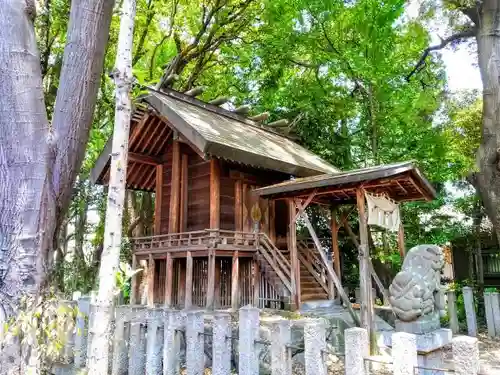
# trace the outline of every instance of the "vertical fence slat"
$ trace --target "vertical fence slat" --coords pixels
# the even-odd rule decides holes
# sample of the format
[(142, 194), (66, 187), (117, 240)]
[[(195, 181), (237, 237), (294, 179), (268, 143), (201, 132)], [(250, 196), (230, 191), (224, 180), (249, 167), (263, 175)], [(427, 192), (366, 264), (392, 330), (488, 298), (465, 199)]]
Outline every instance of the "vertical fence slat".
[(183, 327), (183, 318), (180, 312), (171, 310), (173, 311), (165, 311), (164, 337), (163, 356), (163, 375), (175, 375), (179, 374), (180, 361), (181, 345), (180, 331)]
[(345, 375), (366, 375), (364, 359), (369, 356), (369, 342), (368, 333), (366, 329), (356, 327), (345, 330)]
[(403, 332), (397, 332), (392, 335), (392, 348), (393, 370), (393, 375), (413, 375), (417, 372), (414, 370), (418, 367), (417, 350), (416, 337), (415, 335)]
[(287, 375), (291, 374), (292, 367), (291, 366), (291, 359), (288, 354), (289, 352), (288, 347), (291, 343), (291, 330), (290, 321), (282, 319), (272, 324), (271, 329), (271, 365), (272, 375)]
[(493, 317), (494, 327), (495, 331), (495, 335), (498, 336), (500, 335), (500, 302), (499, 293), (497, 292), (492, 292), (490, 298)]
[(478, 375), (480, 367), (478, 342), (477, 338), (463, 336), (459, 336), (452, 339), (452, 347), (455, 375)]
[(162, 371), (162, 359), (164, 339), (163, 334), (163, 326), (162, 311), (158, 309), (155, 309), (149, 312), (149, 316), (147, 320), (147, 338), (146, 361), (146, 375), (159, 375)]
[(78, 314), (76, 319), (75, 342), (75, 358), (74, 362), (76, 370), (85, 366), (86, 362), (87, 354), (88, 326), (89, 317), (90, 311), (90, 297), (81, 297), (78, 301)]
[(307, 321), (304, 328), (304, 339), (305, 351), (304, 355), (305, 359), (305, 369), (306, 375), (326, 375), (327, 371), (324, 359), (324, 351), (326, 348), (326, 330), (324, 324), (320, 321)]
[(487, 327), (488, 335), (491, 337), (495, 337), (496, 334), (494, 317), (493, 312), (492, 300), (492, 296), (490, 292), (485, 292), (484, 295), (485, 314), (486, 318)]
[(259, 362), (255, 346), (255, 342), (259, 337), (259, 326), (260, 322), (259, 317), (259, 310), (260, 309), (248, 306), (240, 308), (239, 315), (239, 368), (238, 375), (259, 375)]
[(231, 316), (227, 313), (217, 313), (214, 315), (213, 328), (213, 342), (212, 349), (213, 353), (212, 366), (212, 375), (229, 375), (231, 372), (231, 353), (232, 343), (231, 336), (232, 332), (231, 325)]
[(186, 318), (186, 363), (187, 375), (203, 375), (204, 371), (204, 311), (188, 311)]
[(475, 308), (473, 290), (469, 287), (463, 287), (463, 296), (465, 308), (467, 325), (468, 335), (474, 337), (477, 335), (477, 324)]
[(129, 358), (129, 375), (144, 375), (145, 370), (146, 358), (146, 328), (144, 322), (142, 321), (143, 317), (139, 317), (131, 320), (130, 325), (130, 335)]
[(447, 291), (447, 298), (448, 312), (450, 328), (453, 334), (455, 334), (459, 332), (458, 316), (457, 315), (456, 296), (455, 291)]
[(115, 309), (115, 325), (113, 341), (112, 373), (112, 375), (127, 375), (128, 360), (127, 345), (126, 345), (128, 338), (125, 333), (125, 327), (126, 321), (131, 311), (131, 308), (127, 306), (120, 306)]

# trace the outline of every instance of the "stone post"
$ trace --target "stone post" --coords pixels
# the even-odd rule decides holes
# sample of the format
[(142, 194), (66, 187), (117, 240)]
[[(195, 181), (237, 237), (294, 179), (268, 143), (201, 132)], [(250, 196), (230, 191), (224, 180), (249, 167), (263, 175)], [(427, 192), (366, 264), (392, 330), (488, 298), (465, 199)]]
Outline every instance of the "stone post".
[(366, 329), (356, 327), (345, 330), (345, 375), (366, 375), (364, 359), (369, 356), (369, 337)]
[(392, 348), (393, 370), (393, 375), (415, 375), (415, 369), (418, 365), (418, 359), (416, 337), (415, 335), (403, 332), (397, 332), (392, 335)]
[(186, 363), (187, 375), (204, 375), (204, 311), (188, 311), (186, 315)]
[(78, 301), (78, 313), (76, 318), (75, 347), (75, 355), (74, 364), (76, 369), (79, 369), (85, 367), (87, 355), (88, 326), (90, 310), (90, 297), (81, 297)]
[(326, 348), (326, 330), (322, 321), (318, 320), (312, 320), (306, 322), (304, 329), (304, 342), (305, 350), (304, 354), (305, 362), (305, 371), (306, 375), (327, 375), (327, 370), (324, 358), (324, 351)]
[(127, 375), (128, 361), (127, 342), (128, 338), (125, 332), (126, 331), (125, 327), (127, 319), (129, 318), (130, 310), (128, 307), (120, 306), (115, 309), (115, 327), (113, 335), (113, 345), (112, 368), (112, 375)]
[(472, 288), (468, 287), (463, 287), (463, 296), (465, 308), (467, 325), (468, 335), (474, 337), (477, 335), (477, 324), (475, 308), (473, 292)]
[(489, 337), (495, 337), (496, 335), (495, 325), (493, 311), (492, 300), (492, 296), (490, 292), (485, 292), (484, 295), (485, 315), (486, 317), (487, 329)]
[(89, 362), (92, 354), (92, 341), (94, 333), (93, 334), (93, 329), (95, 314), (96, 307), (93, 303), (93, 297), (90, 298), (90, 303), (88, 319), (87, 341), (87, 346), (86, 351), (87, 349), (86, 358), (86, 363), (87, 367), (89, 366)]
[(180, 372), (181, 340), (181, 330), (184, 329), (184, 319), (180, 312), (172, 310), (165, 310), (164, 327), (163, 364), (163, 375), (178, 375)]
[(164, 339), (164, 323), (162, 310), (158, 309), (153, 309), (148, 311), (147, 326), (147, 338), (146, 361), (146, 375), (156, 375), (162, 373), (162, 359)]
[(454, 367), (454, 371), (455, 375), (478, 375), (480, 367), (478, 343), (477, 338), (465, 336), (459, 336), (452, 339), (452, 347)]
[(493, 319), (496, 336), (500, 336), (500, 299), (499, 294), (498, 292), (495, 292), (491, 293), (491, 307), (493, 315)]
[(259, 326), (260, 324), (259, 309), (249, 306), (244, 306), (239, 311), (239, 348), (238, 375), (259, 375), (259, 360), (255, 346), (255, 342), (259, 337)]
[(231, 337), (232, 333), (231, 324), (231, 316), (227, 313), (217, 313), (214, 315), (213, 326), (213, 340), (212, 349), (213, 353), (212, 358), (212, 375), (227, 375), (231, 373), (231, 355), (232, 341)]
[(455, 334), (459, 332), (459, 328), (457, 312), (456, 301), (456, 296), (455, 291), (447, 291), (447, 298), (448, 312), (450, 328), (453, 334)]
[(130, 330), (129, 363), (129, 375), (144, 375), (145, 371), (146, 359), (146, 328), (144, 322), (142, 321), (142, 317), (138, 318), (133, 318), (130, 323)]
[(361, 299), (360, 288), (358, 287), (359, 288), (355, 288), (355, 303), (361, 303)]
[(291, 343), (291, 326), (289, 320), (282, 319), (272, 324), (271, 329), (271, 371), (272, 375), (289, 375), (292, 373), (291, 360), (288, 347)]

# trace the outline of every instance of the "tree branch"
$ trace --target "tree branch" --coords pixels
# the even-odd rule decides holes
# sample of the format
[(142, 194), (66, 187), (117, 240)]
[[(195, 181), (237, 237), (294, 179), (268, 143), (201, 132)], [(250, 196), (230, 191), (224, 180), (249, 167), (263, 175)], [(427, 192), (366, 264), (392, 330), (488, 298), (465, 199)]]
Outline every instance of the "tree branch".
[(441, 43), (433, 46), (431, 46), (424, 50), (419, 60), (415, 66), (410, 73), (406, 76), (406, 80), (409, 82), (413, 75), (417, 73), (422, 70), (426, 63), (427, 58), (431, 52), (443, 49), (451, 43), (461, 41), (468, 38), (475, 36), (478, 30), (474, 27), (472, 27), (452, 35), (446, 38), (441, 40)]

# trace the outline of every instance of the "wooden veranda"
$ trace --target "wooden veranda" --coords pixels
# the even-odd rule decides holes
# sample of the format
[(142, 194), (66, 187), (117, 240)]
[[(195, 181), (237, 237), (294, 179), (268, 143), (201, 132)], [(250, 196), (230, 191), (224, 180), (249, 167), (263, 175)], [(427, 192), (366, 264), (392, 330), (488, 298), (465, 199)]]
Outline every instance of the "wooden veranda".
[[(365, 199), (365, 192), (384, 195), (399, 203), (409, 201), (435, 199), (436, 192), (412, 162), (405, 162), (338, 173), (296, 179), (257, 189), (254, 193), (260, 197), (276, 201), (286, 200), (290, 208), (289, 213), (290, 233), (296, 233), (297, 220), (300, 218), (307, 228), (327, 273), (329, 286), (333, 297), (334, 289), (350, 312), (354, 320), (373, 335), (374, 331), (374, 311), (372, 291), (372, 277), (377, 287), (387, 300), (386, 292), (374, 270), (369, 252), (369, 230)], [(341, 284), (340, 255), (338, 237), (338, 230), (341, 225), (345, 227), (349, 235), (359, 250), (360, 310), (360, 322)], [(329, 262), (305, 209), (313, 204), (327, 206), (331, 211), (332, 261)], [(291, 256), (292, 299), (300, 306), (300, 275), (296, 240), (292, 236), (289, 240), (289, 249)], [(347, 205), (357, 207), (359, 218), (359, 240), (350, 227), (345, 214), (339, 216), (339, 207)], [(403, 257), (405, 252), (403, 227), (401, 223), (398, 234), (398, 244), (400, 252)]]

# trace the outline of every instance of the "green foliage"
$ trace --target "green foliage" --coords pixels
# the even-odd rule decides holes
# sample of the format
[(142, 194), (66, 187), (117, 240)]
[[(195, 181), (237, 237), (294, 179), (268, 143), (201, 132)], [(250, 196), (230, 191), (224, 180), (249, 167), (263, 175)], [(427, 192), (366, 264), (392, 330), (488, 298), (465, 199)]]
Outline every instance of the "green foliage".
[(26, 349), (30, 348), (32, 353), (36, 353), (36, 357), (39, 364), (37, 368), (42, 373), (50, 373), (53, 362), (66, 363), (68, 359), (64, 350), (67, 341), (73, 333), (75, 319), (78, 313), (77, 308), (70, 305), (68, 301), (65, 301), (51, 289), (46, 293), (37, 297), (23, 297), (20, 306), (18, 314), (10, 319), (4, 326), (4, 342), (8, 342), (11, 340), (19, 340)]

